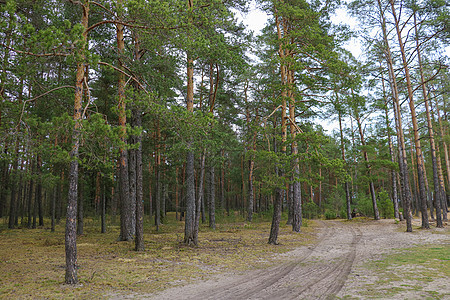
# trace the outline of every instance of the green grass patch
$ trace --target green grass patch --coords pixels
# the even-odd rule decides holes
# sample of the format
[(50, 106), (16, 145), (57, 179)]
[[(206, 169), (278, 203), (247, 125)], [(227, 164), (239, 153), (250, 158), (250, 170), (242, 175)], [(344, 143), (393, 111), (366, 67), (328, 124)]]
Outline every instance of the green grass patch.
[(393, 297), (403, 292), (411, 292), (415, 295), (427, 298), (436, 299), (444, 299), (449, 294), (440, 294), (439, 291), (432, 291), (426, 290), (427, 285), (436, 280), (450, 278), (450, 245), (434, 246), (436, 245), (422, 245), (416, 247), (398, 250), (393, 254), (387, 256), (380, 260), (370, 262), (368, 266), (379, 279), (373, 284), (366, 285), (362, 291), (362, 295), (373, 297)]

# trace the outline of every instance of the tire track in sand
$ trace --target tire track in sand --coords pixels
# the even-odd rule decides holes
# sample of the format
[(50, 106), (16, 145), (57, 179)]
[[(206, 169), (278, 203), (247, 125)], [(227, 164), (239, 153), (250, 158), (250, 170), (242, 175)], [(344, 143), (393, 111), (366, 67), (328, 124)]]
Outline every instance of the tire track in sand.
[[(209, 281), (203, 284), (184, 287), (182, 299), (212, 299), (217, 300), (234, 299), (325, 299), (338, 293), (342, 288), (350, 272), (356, 256), (357, 246), (362, 236), (360, 230), (351, 225), (343, 224), (339, 222), (321, 221), (321, 232), (318, 242), (312, 247), (302, 247), (292, 252), (290, 261), (271, 268), (250, 272), (244, 275), (216, 281)], [(173, 299), (170, 293), (158, 296), (157, 299)]]
[(199, 295), (203, 299), (217, 300), (224, 299), (247, 299), (267, 288), (279, 282), (289, 274), (301, 263), (309, 258), (314, 252), (317, 247), (325, 240), (329, 239), (333, 232), (329, 230), (329, 226), (326, 222), (320, 221), (322, 228), (325, 232), (319, 235), (317, 243), (311, 247), (306, 247), (305, 252), (301, 259), (292, 262), (284, 263), (272, 268), (261, 270), (244, 275), (224, 285), (220, 285), (212, 287), (207, 291), (190, 296), (185, 299), (198, 299)]

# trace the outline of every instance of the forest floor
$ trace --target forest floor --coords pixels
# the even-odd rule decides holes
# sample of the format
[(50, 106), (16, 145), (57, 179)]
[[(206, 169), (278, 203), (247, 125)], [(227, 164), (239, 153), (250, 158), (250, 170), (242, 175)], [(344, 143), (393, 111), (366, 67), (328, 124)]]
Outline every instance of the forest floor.
[(64, 284), (64, 225), (60, 224), (52, 234), (48, 228), (7, 230), (4, 222), (0, 226), (0, 299), (55, 299), (65, 298), (90, 299), (94, 298), (121, 299), (332, 299), (361, 299), (374, 298), (395, 299), (414, 298), (445, 299), (450, 297), (448, 281), (450, 277), (450, 237), (448, 228), (424, 230), (419, 229), (420, 224), (416, 220), (413, 233), (405, 233), (405, 224), (392, 220), (375, 221), (366, 219), (357, 219), (350, 222), (341, 220), (305, 220), (306, 225), (300, 234), (293, 233), (288, 225), (281, 226), (278, 246), (267, 245), (270, 222), (262, 218), (252, 223), (243, 222), (239, 217), (221, 221), (214, 232), (204, 225), (199, 236), (200, 245), (196, 247), (187, 247), (182, 244), (183, 224), (170, 215), (167, 222), (158, 233), (150, 226), (145, 228), (146, 252), (133, 252), (133, 243), (116, 241), (119, 232), (117, 226), (109, 226), (107, 234), (99, 234), (99, 221), (86, 220), (85, 234), (78, 238), (79, 285), (73, 287)]

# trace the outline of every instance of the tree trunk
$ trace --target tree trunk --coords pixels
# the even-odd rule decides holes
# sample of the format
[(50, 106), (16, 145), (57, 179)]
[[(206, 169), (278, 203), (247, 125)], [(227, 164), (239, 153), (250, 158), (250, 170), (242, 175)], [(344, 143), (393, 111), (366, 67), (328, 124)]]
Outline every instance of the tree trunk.
[(59, 178), (58, 182), (58, 186), (56, 202), (56, 224), (59, 224), (62, 214), (63, 210), (63, 206), (62, 202), (63, 202), (62, 196), (64, 188), (64, 176), (65, 174), (63, 169), (61, 172), (60, 180)]
[[(135, 216), (135, 211), (133, 201), (130, 196), (128, 154), (127, 146), (126, 117), (125, 86), (125, 80), (123, 72), (118, 72), (118, 95), (119, 101), (118, 108), (118, 112), (120, 131), (120, 137), (123, 145), (120, 148), (120, 158), (119, 169), (120, 175), (119, 179), (120, 185), (120, 230), (119, 241), (132, 241), (135, 228), (134, 224)], [(117, 44), (117, 48), (119, 57), (118, 64), (120, 69), (123, 69), (122, 60), (124, 53), (125, 44), (124, 43), (124, 26), (121, 24), (116, 24)], [(123, 6), (123, 0), (119, 0), (118, 4), (119, 8)]]
[(206, 154), (206, 150), (203, 150), (203, 152), (201, 156), (200, 171), (199, 184), (198, 196), (196, 206), (195, 220), (194, 229), (194, 244), (198, 246), (198, 237), (200, 218), (201, 211), (200, 210), (202, 201), (204, 197), (204, 182), (205, 166)]
[[(138, 251), (145, 251), (144, 240), (144, 227), (143, 219), (144, 221), (143, 187), (143, 176), (142, 153), (142, 134), (139, 134), (136, 138), (136, 143), (139, 144), (135, 154), (136, 156), (136, 222), (135, 220), (136, 225), (135, 250)], [(135, 113), (135, 126), (139, 128), (142, 127), (142, 114), (140, 110), (135, 110), (134, 115)]]
[[(389, 146), (389, 151), (390, 159), (392, 163), (395, 163), (394, 155), (393, 146), (390, 130), (391, 130), (390, 125), (388, 111), (388, 101), (387, 99), (385, 86), (384, 77), (382, 77), (383, 98), (385, 107), (384, 106), (385, 116), (386, 128)], [(392, 198), (394, 209), (394, 216), (395, 218), (399, 218), (398, 198), (397, 187), (397, 175), (394, 169), (392, 169), (391, 172), (392, 194)]]
[(104, 182), (103, 184), (103, 191), (101, 201), (101, 207), (102, 205), (101, 212), (101, 233), (106, 233), (106, 186)]
[(402, 123), (399, 98), (396, 79), (392, 57), (387, 36), (386, 24), (383, 7), (380, 0), (377, 0), (381, 19), (384, 45), (385, 46), (386, 60), (388, 68), (388, 72), (390, 80), (393, 99), (394, 118), (396, 123), (397, 138), (399, 151), (399, 161), (398, 159), (400, 174), (400, 179), (402, 191), (402, 203), (404, 211), (404, 218), (406, 219), (407, 227), (407, 232), (412, 232), (411, 199), (411, 191), (409, 187), (409, 177), (407, 165), (405, 144)]
[(416, 151), (417, 163), (417, 169), (419, 188), (420, 201), (420, 205), (422, 216), (422, 228), (429, 228), (428, 215), (426, 201), (426, 193), (424, 179), (424, 161), (420, 141), (418, 124), (414, 101), (413, 97), (413, 93), (410, 76), (408, 64), (402, 38), (398, 19), (396, 13), (394, 4), (394, 0), (390, 0), (391, 7), (393, 16), (395, 21), (395, 25), (400, 49), (403, 64), (403, 68), (405, 72), (406, 81), (408, 93), (409, 103), (411, 114), (414, 133), (414, 139)]
[[(251, 154), (248, 160), (248, 167), (249, 171), (248, 176), (248, 195), (247, 216), (246, 220), (250, 222), (252, 221), (254, 206), (254, 201), (253, 178), (253, 172), (254, 166), (253, 155)], [(246, 121), (247, 129), (249, 133), (253, 130), (252, 128), (250, 111), (248, 99), (248, 80), (246, 80), (244, 90), (244, 97), (246, 105)], [(252, 142), (252, 148), (255, 148), (254, 135), (253, 133)], [(250, 150), (250, 147), (247, 148)]]
[(83, 213), (84, 207), (84, 183), (81, 176), (80, 172), (79, 171), (78, 188), (78, 202), (77, 229), (77, 235), (83, 235), (84, 227), (84, 217)]
[(221, 209), (225, 211), (226, 207), (225, 200), (225, 159), (224, 150), (222, 149), (221, 151), (222, 163), (220, 181), (220, 203)]
[[(446, 165), (448, 184), (449, 189), (450, 187), (450, 164), (447, 144), (444, 138), (444, 130), (442, 122), (440, 115), (439, 107), (436, 99), (436, 105), (435, 105), (437, 112), (440, 130), (439, 132), (442, 140), (444, 151), (444, 157)], [(443, 194), (442, 200), (443, 200), (441, 208), (443, 212), (443, 219), (444, 221), (448, 221), (447, 213), (448, 209), (447, 204), (447, 198), (446, 194)], [(445, 187), (443, 174), (442, 167), (440, 159), (438, 159), (438, 166), (440, 180), (442, 185)], [(438, 158), (441, 156), (437, 155)]]
[(51, 203), (51, 232), (55, 232), (55, 225), (56, 203), (56, 198), (58, 186), (56, 185), (54, 188)]
[(155, 170), (156, 170), (156, 187), (155, 208), (155, 220), (156, 230), (159, 231), (159, 229), (161, 222), (161, 184), (162, 186), (161, 179), (161, 174), (160, 167), (159, 156), (157, 153), (157, 162)]
[(30, 173), (31, 177), (29, 181), (28, 189), (27, 202), (27, 214), (28, 218), (27, 227), (31, 229), (32, 227), (32, 213), (33, 201), (32, 203), (33, 198), (34, 182), (32, 177), (34, 170), (34, 161), (32, 157), (30, 159)]
[(209, 190), (210, 190), (209, 200), (208, 205), (209, 203), (209, 227), (215, 230), (216, 229), (215, 212), (215, 171), (214, 166), (210, 166), (210, 186)]
[[(142, 150), (142, 133), (140, 133), (133, 137), (134, 141), (138, 146), (134, 153), (135, 159), (135, 205), (135, 251), (145, 251), (144, 238), (144, 215), (143, 182), (143, 173)], [(138, 107), (133, 107), (133, 117), (132, 119), (133, 127), (140, 129), (142, 126), (142, 113), (139, 107), (141, 103), (137, 103)], [(135, 51), (135, 61), (138, 63), (141, 57), (140, 48), (140, 41), (138, 36), (136, 33), (134, 37)], [(135, 92), (140, 91), (140, 86), (135, 82), (134, 84)]]
[(76, 233), (77, 206), (78, 188), (78, 164), (80, 137), (80, 131), (82, 116), (82, 106), (83, 84), (85, 68), (85, 62), (84, 51), (86, 46), (88, 31), (87, 33), (89, 14), (89, 1), (81, 5), (82, 11), (82, 18), (81, 23), (84, 29), (81, 49), (79, 49), (80, 60), (77, 64), (76, 83), (74, 106), (74, 121), (75, 123), (72, 135), (72, 146), (69, 176), (69, 187), (67, 211), (66, 215), (65, 238), (65, 251), (66, 263), (65, 284), (78, 284), (77, 269), (77, 256)]
[(148, 167), (149, 177), (148, 181), (149, 197), (149, 212), (150, 220), (153, 215), (153, 206), (152, 181), (152, 170), (151, 163), (149, 160)]
[[(341, 109), (338, 109), (339, 126), (340, 132), (340, 144), (342, 157), (344, 164), (346, 164), (345, 149), (344, 138), (343, 133), (342, 120)], [(351, 200), (348, 181), (346, 180), (344, 184), (345, 191), (346, 195), (346, 204), (347, 218), (348, 220), (352, 220), (351, 201)], [(337, 91), (336, 93), (335, 91), (336, 97), (338, 97)]]
[(194, 157), (194, 153), (190, 150), (187, 155), (186, 162), (186, 205), (185, 228), (185, 232), (184, 243), (189, 245), (193, 244), (196, 245), (195, 234), (195, 211), (196, 213), (195, 192)]
[(44, 226), (43, 209), (42, 190), (42, 173), (41, 169), (42, 165), (42, 160), (40, 156), (38, 154), (37, 159), (37, 172), (38, 178), (36, 195), (36, 199), (38, 206), (39, 226), (42, 227)]
[(272, 221), (269, 239), (268, 242), (269, 244), (278, 245), (278, 240), (279, 227), (281, 220), (282, 191), (284, 190), (277, 188), (276, 187), (274, 204)]
[[(371, 193), (372, 202), (374, 213), (374, 217), (375, 221), (380, 219), (378, 210), (377, 205), (375, 191), (374, 184), (372, 179), (370, 179), (369, 185), (370, 195)], [(355, 111), (355, 119), (357, 122), (358, 127), (362, 145), (365, 146), (366, 144), (358, 112)], [(367, 152), (363, 149), (363, 156), (366, 163), (368, 174), (370, 177), (371, 173), (371, 167), (368, 156)]]
[[(193, 146), (192, 140), (189, 140), (188, 145), (188, 151), (186, 159), (186, 209), (185, 230), (184, 243), (190, 245), (197, 245), (197, 241), (195, 238), (195, 214), (196, 210), (195, 195), (195, 179), (194, 158)], [(187, 55), (187, 92), (186, 103), (187, 110), (191, 115), (193, 112), (194, 90), (193, 80), (194, 68), (194, 61), (189, 53)], [(188, 5), (188, 10), (192, 10), (194, 6), (193, 0), (188, 0), (187, 7)]]

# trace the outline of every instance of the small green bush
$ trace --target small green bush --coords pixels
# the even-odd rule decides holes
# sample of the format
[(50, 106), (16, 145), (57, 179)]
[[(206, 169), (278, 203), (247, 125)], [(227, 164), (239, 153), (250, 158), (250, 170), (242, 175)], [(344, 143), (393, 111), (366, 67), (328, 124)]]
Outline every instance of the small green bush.
[(378, 201), (380, 216), (386, 219), (395, 217), (394, 216), (394, 207), (393, 203), (390, 198), (388, 193), (387, 193), (384, 189), (379, 192), (378, 197)]
[(335, 211), (331, 210), (326, 210), (324, 215), (326, 219), (336, 219), (337, 217), (337, 215)]
[(356, 210), (362, 214), (364, 216), (369, 217), (373, 216), (373, 205), (370, 195), (358, 194), (356, 208)]
[(313, 202), (307, 202), (303, 204), (302, 209), (303, 209), (302, 214), (305, 218), (310, 219), (318, 218), (319, 212), (319, 207)]

